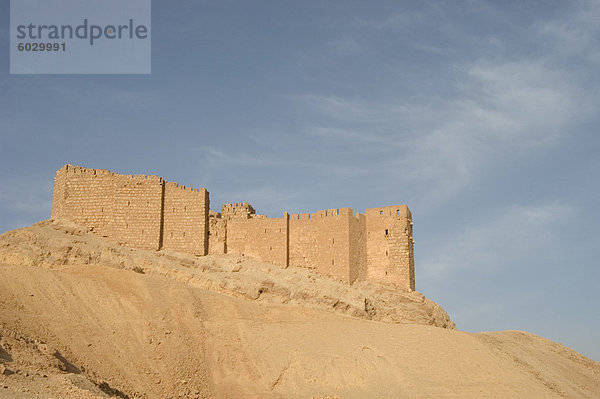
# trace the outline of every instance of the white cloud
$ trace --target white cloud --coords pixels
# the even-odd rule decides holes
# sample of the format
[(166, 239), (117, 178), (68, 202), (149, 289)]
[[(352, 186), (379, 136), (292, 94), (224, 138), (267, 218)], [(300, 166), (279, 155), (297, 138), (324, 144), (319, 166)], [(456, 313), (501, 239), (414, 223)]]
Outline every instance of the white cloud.
[[(386, 30), (404, 30), (423, 22), (427, 17), (427, 13), (417, 10), (410, 11), (404, 10), (401, 12), (391, 12), (382, 19), (357, 18), (356, 21), (358, 25), (371, 29)], [(429, 4), (427, 5), (433, 8), (434, 4)]]
[(420, 262), (420, 268), (430, 279), (443, 279), (451, 273), (461, 270), (468, 270), (489, 271), (494, 269), (514, 267), (517, 262), (527, 260), (527, 257), (538, 253), (551, 253), (562, 248), (556, 245), (561, 243), (565, 238), (561, 236), (564, 224), (568, 223), (577, 214), (577, 210), (571, 205), (559, 202), (551, 202), (539, 205), (513, 206), (497, 212), (484, 223), (477, 225), (468, 225), (454, 234), (444, 238), (444, 243), (432, 252), (426, 254)]
[(381, 135), (366, 131), (360, 131), (349, 129), (334, 127), (327, 127), (315, 126), (305, 130), (305, 133), (310, 136), (320, 137), (337, 141), (339, 143), (361, 143), (365, 145), (384, 146), (394, 145), (394, 147), (408, 143), (396, 141), (392, 143), (392, 139), (386, 135)]
[(342, 120), (350, 122), (358, 122), (365, 121), (366, 118), (371, 118), (372, 110), (368, 108), (366, 104), (359, 99), (352, 99), (339, 96), (327, 96), (316, 94), (308, 94), (310, 95), (298, 96), (297, 99), (310, 109), (315, 110), (335, 120)]
[(409, 46), (415, 49), (425, 52), (437, 55), (446, 56), (453, 54), (453, 50), (449, 48), (443, 48), (441, 47), (428, 44), (417, 43), (411, 42), (412, 43), (407, 43)]
[(350, 54), (354, 55), (361, 52), (362, 48), (357, 41), (352, 38), (348, 37), (343, 37), (331, 41), (328, 43), (331, 48), (343, 54)]
[(457, 193), (474, 179), (483, 175), (488, 168), (498, 167), (524, 154), (546, 150), (556, 144), (566, 133), (565, 126), (579, 115), (572, 87), (563, 84), (561, 73), (534, 62), (523, 61), (493, 65), (477, 63), (466, 68), (466, 75), (460, 84), (460, 91), (456, 98), (447, 100), (433, 117), (440, 117), (439, 123), (429, 131), (424, 129), (415, 135), (409, 156), (405, 158), (401, 169), (411, 171), (411, 180), (428, 182), (438, 188), (430, 192), (429, 202), (441, 202)]
[[(592, 53), (598, 52), (598, 21), (600, 17), (600, 2), (589, 2), (558, 19), (519, 28), (520, 43), (513, 42), (507, 35), (474, 37), (456, 48), (441, 48), (424, 37), (405, 45), (440, 54), (453, 54), (431, 79), (432, 90), (422, 84), (429, 78), (418, 74), (414, 78), (414, 87), (407, 86), (406, 91), (414, 94), (407, 96), (400, 90), (396, 96), (385, 89), (382, 96), (367, 90), (365, 96), (313, 93), (294, 97), (313, 120), (303, 131), (310, 137), (316, 136), (360, 146), (365, 156), (377, 160), (377, 167), (384, 171), (385, 179), (411, 185), (416, 190), (425, 190), (418, 195), (429, 208), (439, 206), (493, 170), (518, 160), (553, 150), (573, 134), (573, 125), (595, 112), (598, 101), (584, 81), (576, 77), (568, 64), (583, 55), (600, 58)], [(391, 14), (380, 20), (361, 20), (360, 25), (366, 29), (399, 30), (444, 14), (443, 8), (430, 4), (423, 11)], [(435, 26), (449, 35), (449, 44), (462, 41), (467, 32), (453, 26)], [(412, 81), (400, 72), (395, 76), (389, 74), (391, 88)], [(489, 17), (497, 10), (483, 3), (475, 3), (475, 8)], [(469, 48), (477, 56), (469, 58)], [(575, 59), (565, 59), (565, 54)]]
[(275, 166), (282, 163), (274, 157), (267, 158), (263, 152), (261, 155), (255, 153), (251, 154), (242, 152), (225, 151), (215, 147), (211, 147), (207, 146), (202, 148), (205, 152), (209, 164), (221, 167), (225, 165), (234, 166), (254, 167), (265, 166)]
[(439, 203), (458, 193), (462, 188), (484, 173), (489, 167), (496, 167), (524, 154), (550, 149), (566, 135), (565, 126), (578, 116), (576, 89), (569, 84), (564, 73), (535, 60), (523, 60), (515, 62), (494, 63), (479, 61), (462, 65), (460, 77), (452, 96), (432, 98), (411, 103), (399, 97), (373, 101), (356, 97), (326, 96), (314, 94), (299, 97), (304, 106), (326, 117), (330, 126), (315, 125), (306, 129), (307, 134), (336, 139), (362, 146), (374, 158), (380, 159), (382, 153), (388, 152), (383, 160), (389, 171), (397, 171), (396, 179), (412, 184), (421, 183), (431, 188), (427, 202)]
[[(341, 152), (338, 146), (333, 154), (327, 145), (322, 145), (314, 139), (319, 137), (344, 141), (350, 141), (349, 137), (357, 138), (358, 133), (337, 129), (318, 128), (306, 134), (313, 135), (313, 140), (307, 143), (302, 138), (290, 136), (282, 140), (283, 134), (255, 133), (253, 138), (258, 146), (253, 146), (253, 152), (248, 152), (231, 148), (221, 149), (213, 146), (209, 147), (201, 147), (205, 154), (208, 165), (221, 173), (231, 173), (243, 166), (245, 172), (255, 168), (277, 168), (303, 172), (305, 175), (336, 177), (359, 176), (369, 172), (359, 165), (350, 165), (346, 163), (340, 164), (335, 156)], [(293, 156), (289, 154), (293, 150)]]
[[(257, 209), (257, 213), (262, 213), (261, 209), (277, 209), (281, 208), (283, 204), (288, 204), (294, 198), (293, 194), (282, 190), (274, 186), (266, 185), (262, 185), (258, 186), (254, 186), (245, 190), (235, 190), (224, 193), (220, 196), (229, 198), (229, 202), (242, 201), (261, 206)], [(269, 215), (273, 217), (279, 217), (282, 215)]]
[(598, 22), (600, 19), (600, 2), (593, 0), (576, 3), (580, 8), (576, 8), (570, 15), (559, 19), (547, 20), (539, 23), (534, 26), (534, 32), (538, 34), (549, 43), (546, 47), (552, 51), (552, 55), (567, 57), (577, 56), (578, 59), (585, 59), (596, 64), (600, 63), (600, 50), (598, 46), (600, 43), (599, 37), (600, 29)]

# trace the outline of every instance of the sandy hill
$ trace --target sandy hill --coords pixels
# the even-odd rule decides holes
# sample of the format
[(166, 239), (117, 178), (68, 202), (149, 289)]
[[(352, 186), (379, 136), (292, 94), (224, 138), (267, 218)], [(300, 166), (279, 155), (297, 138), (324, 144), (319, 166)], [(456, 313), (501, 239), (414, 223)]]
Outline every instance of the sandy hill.
[(441, 307), (418, 293), (399, 292), (391, 286), (369, 283), (347, 285), (324, 278), (309, 270), (297, 268), (284, 269), (236, 256), (196, 257), (175, 253), (134, 250), (111, 243), (67, 222), (49, 221), (0, 235), (0, 398), (460, 398), (600, 398), (600, 364), (556, 343), (528, 333), (516, 331), (472, 334), (458, 331)]

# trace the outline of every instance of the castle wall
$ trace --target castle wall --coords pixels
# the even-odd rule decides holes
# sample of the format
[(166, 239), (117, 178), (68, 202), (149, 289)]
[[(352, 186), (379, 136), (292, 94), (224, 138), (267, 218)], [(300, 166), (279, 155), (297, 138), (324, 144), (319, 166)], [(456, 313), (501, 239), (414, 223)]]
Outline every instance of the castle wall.
[(288, 267), (288, 216), (286, 212), (283, 218), (259, 218), (261, 217), (247, 219), (241, 218), (235, 218), (227, 220), (226, 229), (226, 249), (227, 253), (239, 254), (275, 264), (282, 267)]
[(366, 218), (367, 274), (367, 279), (376, 281), (393, 283), (407, 289), (415, 290), (414, 271), (414, 259), (411, 214), (406, 205), (367, 209), (365, 214)]
[(349, 271), (353, 266), (350, 261), (350, 223), (353, 218), (351, 208), (344, 208), (340, 209), (324, 210), (309, 214), (292, 214), (290, 218), (289, 249), (290, 265), (315, 269), (318, 273), (348, 282), (352, 282), (357, 273)]
[(349, 229), (349, 258), (350, 265), (349, 270), (349, 279), (351, 282), (357, 280), (365, 280), (367, 277), (367, 263), (366, 228), (366, 217), (362, 214), (357, 214), (356, 217), (350, 218)]
[(67, 177), (66, 175), (69, 165), (66, 165), (59, 169), (56, 173), (54, 180), (53, 193), (52, 203), (51, 218), (53, 219), (66, 218), (66, 199), (67, 201), (66, 186)]
[(208, 254), (226, 254), (226, 220), (217, 216), (219, 215), (215, 212), (210, 211), (209, 222), (209, 231), (208, 235), (209, 247)]
[(104, 170), (95, 170), (66, 164), (56, 173), (53, 199), (52, 218), (64, 218), (90, 228), (94, 232), (126, 246), (154, 250), (162, 248), (202, 255), (207, 254), (208, 244), (208, 193), (206, 189), (194, 190), (172, 183), (166, 183), (161, 177), (141, 175), (122, 175)]
[(165, 249), (198, 255), (231, 253), (247, 256), (284, 267), (291, 265), (314, 269), (320, 274), (350, 283), (356, 280), (370, 280), (391, 283), (405, 289), (415, 289), (412, 217), (406, 205), (367, 209), (364, 215), (358, 214), (354, 216), (351, 208), (323, 210), (310, 214), (285, 215), (281, 218), (268, 218), (263, 215), (256, 215), (252, 206), (246, 203), (224, 204), (221, 215), (209, 210), (209, 194), (206, 189), (193, 189), (167, 182), (158, 176), (122, 175), (105, 170), (95, 170), (66, 164), (56, 173), (53, 197), (52, 218), (63, 218), (85, 226), (95, 233), (127, 246), (153, 250)]
[(132, 179), (130, 175), (114, 175), (113, 182), (113, 202), (111, 232), (109, 237), (127, 246), (152, 250), (158, 250), (160, 245), (161, 231), (161, 216), (162, 202), (163, 180), (156, 176), (135, 175)]
[(247, 219), (255, 215), (255, 210), (250, 204), (246, 203), (232, 203), (230, 204), (226, 204), (222, 206), (221, 214), (224, 219), (238, 218), (242, 218)]
[(117, 175), (108, 171), (89, 169), (70, 165), (66, 165), (57, 171), (55, 179), (52, 214), (52, 218), (65, 218), (90, 228), (97, 234), (108, 237), (113, 235), (113, 220), (112, 216), (114, 199), (114, 184)]
[(185, 252), (197, 255), (204, 255), (208, 253), (208, 223), (209, 201), (208, 193), (206, 189), (191, 189), (173, 182), (165, 183), (164, 194), (162, 249)]

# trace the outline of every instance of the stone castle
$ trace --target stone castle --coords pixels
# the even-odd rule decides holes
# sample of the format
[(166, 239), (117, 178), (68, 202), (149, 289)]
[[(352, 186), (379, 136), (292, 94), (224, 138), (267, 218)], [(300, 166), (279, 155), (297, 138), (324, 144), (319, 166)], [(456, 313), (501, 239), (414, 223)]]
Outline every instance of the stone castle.
[(130, 247), (154, 250), (172, 250), (200, 256), (211, 254), (236, 254), (253, 258), (283, 267), (296, 266), (315, 269), (318, 273), (350, 283), (360, 279), (390, 283), (407, 290), (415, 289), (413, 242), (411, 213), (406, 205), (400, 205), (366, 209), (365, 214), (355, 213), (349, 208), (322, 210), (314, 213), (296, 214), (284, 213), (279, 219), (257, 214), (249, 203), (235, 203), (223, 205), (220, 214), (209, 209), (209, 193), (205, 188), (194, 189), (151, 175), (122, 175), (106, 170), (99, 170), (70, 165), (65, 165), (55, 173), (52, 209), (52, 218), (69, 220), (87, 227), (96, 234)]

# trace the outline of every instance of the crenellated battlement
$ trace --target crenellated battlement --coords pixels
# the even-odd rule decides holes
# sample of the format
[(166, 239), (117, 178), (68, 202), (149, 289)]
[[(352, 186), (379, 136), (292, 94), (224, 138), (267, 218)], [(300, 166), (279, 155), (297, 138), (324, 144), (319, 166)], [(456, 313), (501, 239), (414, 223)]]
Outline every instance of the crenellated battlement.
[(62, 172), (70, 173), (75, 174), (80, 174), (92, 176), (109, 175), (117, 175), (117, 174), (108, 170), (102, 169), (92, 169), (68, 164), (61, 167), (57, 173)]
[(350, 208), (336, 208), (307, 213), (283, 213), (282, 217), (272, 218), (257, 213), (252, 205), (243, 201), (222, 205), (221, 213), (210, 211), (209, 192), (204, 188), (198, 189), (167, 181), (156, 175), (123, 175), (103, 169), (92, 169), (66, 164), (56, 172), (51, 218), (63, 218), (88, 227), (95, 233), (128, 246), (154, 250), (169, 250), (185, 252), (196, 255), (233, 253), (254, 258), (284, 267), (296, 266), (314, 269), (321, 274), (350, 283), (356, 280), (371, 280), (391, 283), (407, 290), (414, 290), (414, 266), (412, 217), (407, 205), (390, 206), (366, 209), (364, 214), (356, 213)]
[(87, 168), (79, 166), (67, 164), (58, 170), (57, 173), (65, 173), (84, 176), (95, 177), (105, 177), (110, 176), (115, 178), (124, 179), (130, 179), (138, 181), (149, 180), (162, 182), (164, 180), (162, 178), (154, 175), (136, 174), (129, 174), (123, 175), (104, 169), (95, 169)]
[(326, 217), (349, 216), (354, 216), (352, 208), (335, 208), (337, 209), (320, 210), (313, 213), (301, 213), (299, 214), (295, 213), (290, 215), (290, 219), (301, 220), (308, 220)]
[(103, 169), (99, 170), (70, 165), (66, 165), (57, 171), (55, 179), (52, 212), (52, 218), (64, 218), (88, 227), (98, 234), (128, 246), (154, 250), (163, 249), (178, 250), (203, 255), (207, 253), (208, 243), (208, 192), (204, 189), (194, 189), (170, 182), (154, 175), (123, 175)]
[(256, 215), (255, 210), (250, 204), (246, 203), (230, 203), (222, 206), (221, 214), (223, 218), (243, 218), (260, 217), (263, 215)]

